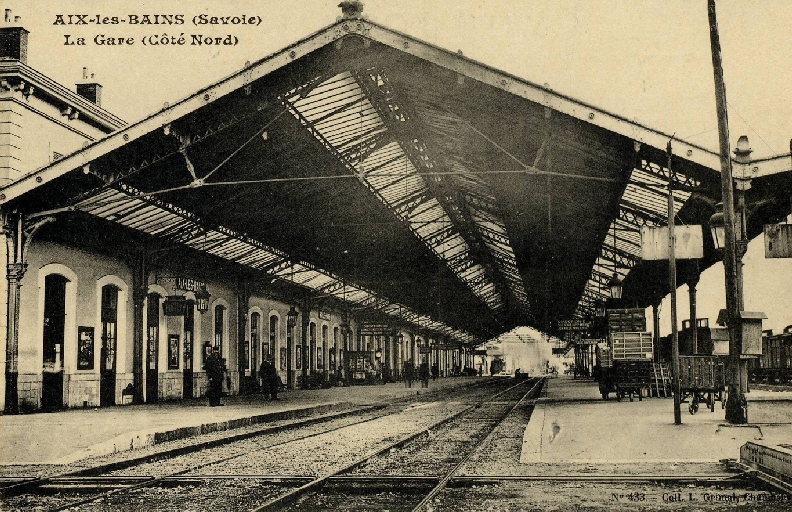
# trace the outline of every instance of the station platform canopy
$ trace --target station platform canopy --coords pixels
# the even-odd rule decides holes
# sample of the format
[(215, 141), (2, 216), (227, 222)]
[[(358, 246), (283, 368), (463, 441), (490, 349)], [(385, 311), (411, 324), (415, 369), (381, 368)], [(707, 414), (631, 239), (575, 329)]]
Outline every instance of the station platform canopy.
[[(351, 11), (332, 25), (152, 115), (3, 188), (0, 204), (12, 204), (33, 215), (60, 215), (85, 222), (106, 223), (220, 258), (251, 272), (373, 313), (398, 319), (472, 346), (522, 324), (550, 332), (559, 319), (586, 316), (607, 293), (607, 283), (615, 273), (625, 278), (625, 300), (645, 307), (667, 292), (667, 277), (659, 262), (640, 262), (640, 226), (666, 224), (668, 180), (673, 181), (676, 214), (682, 224), (706, 224), (720, 196), (719, 155), (689, 143), (673, 140), (672, 176), (667, 169), (666, 145), (671, 136), (359, 17)], [(789, 157), (756, 162), (756, 176), (750, 194), (764, 199), (750, 228), (754, 237), (764, 222), (780, 220), (789, 209)], [(707, 237), (701, 270), (719, 259)]]

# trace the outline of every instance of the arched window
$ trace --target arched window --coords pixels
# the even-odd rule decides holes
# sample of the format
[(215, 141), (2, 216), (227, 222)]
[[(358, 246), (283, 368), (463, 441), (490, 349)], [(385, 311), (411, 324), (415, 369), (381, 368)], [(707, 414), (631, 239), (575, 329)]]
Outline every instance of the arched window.
[(160, 313), (160, 294), (153, 293), (148, 295), (147, 308), (147, 316), (148, 352), (148, 363), (147, 370), (153, 370), (156, 374), (158, 361), (159, 335)]
[[(257, 351), (261, 341), (261, 314), (257, 312), (253, 312), (250, 317), (250, 339), (251, 355), (249, 361), (248, 367), (252, 366), (254, 358), (252, 355), (253, 351)], [(262, 348), (262, 356), (265, 360), (268, 356), (268, 350), (265, 344)]]
[(329, 329), (327, 325), (322, 325), (321, 343), (321, 347), (318, 348), (317, 358), (318, 364), (318, 369), (325, 369), (326, 357), (327, 351), (328, 337)]
[(309, 351), (310, 360), (309, 361), (310, 365), (308, 368), (312, 370), (317, 368), (316, 349), (317, 349), (316, 340), (316, 324), (311, 321), (309, 329), (309, 340), (310, 344)]
[[(67, 278), (58, 274), (50, 274), (45, 277), (44, 310), (43, 363), (45, 367), (52, 368), (56, 371), (62, 370), (64, 351), (66, 309), (66, 288)], [(93, 358), (93, 352), (90, 353), (91, 359)]]
[(225, 307), (222, 305), (217, 305), (215, 308), (214, 342), (213, 347), (217, 348), (222, 358), (224, 333)]
[(339, 337), (340, 332), (339, 327), (334, 327), (333, 332), (333, 347), (330, 353), (329, 359), (329, 365), (330, 369), (336, 369), (336, 362), (340, 356)]
[(101, 371), (115, 371), (116, 365), (117, 337), (118, 309), (118, 300), (119, 290), (117, 286), (113, 285), (104, 285), (101, 291), (101, 339), (102, 343), (101, 356)]

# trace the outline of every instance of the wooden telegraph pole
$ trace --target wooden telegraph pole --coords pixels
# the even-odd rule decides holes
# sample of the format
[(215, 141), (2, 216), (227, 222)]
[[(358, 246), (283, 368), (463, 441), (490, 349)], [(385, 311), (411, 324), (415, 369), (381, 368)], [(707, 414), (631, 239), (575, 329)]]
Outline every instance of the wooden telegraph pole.
[(742, 345), (742, 330), (740, 312), (740, 296), (736, 250), (734, 198), (726, 96), (715, 7), (715, 0), (708, 0), (708, 15), (715, 88), (721, 170), (721, 182), (725, 237), (724, 263), (726, 294), (727, 324), (729, 331), (728, 399), (726, 405), (726, 420), (731, 423), (742, 424), (747, 422), (746, 412), (743, 406), (744, 402), (740, 382), (740, 357)]

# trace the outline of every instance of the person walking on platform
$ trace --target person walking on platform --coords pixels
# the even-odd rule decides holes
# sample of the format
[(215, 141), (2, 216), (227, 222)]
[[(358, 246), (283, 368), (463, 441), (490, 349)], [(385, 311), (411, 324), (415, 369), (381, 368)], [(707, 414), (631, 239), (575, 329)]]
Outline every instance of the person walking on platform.
[(209, 399), (209, 406), (221, 406), (222, 385), (224, 375), (226, 371), (225, 363), (223, 359), (220, 355), (218, 347), (213, 347), (212, 352), (207, 358), (205, 364), (205, 368), (209, 382), (209, 387), (207, 391), (207, 395)]
[(404, 371), (405, 383), (406, 387), (411, 388), (414, 377), (414, 367), (411, 359), (404, 362)]
[(439, 376), (439, 368), (437, 364), (433, 365), (432, 365), (431, 369), (432, 381), (436, 380)]
[(420, 364), (419, 373), (419, 379), (423, 388), (428, 388), (429, 379), (430, 375), (429, 365), (426, 361)]

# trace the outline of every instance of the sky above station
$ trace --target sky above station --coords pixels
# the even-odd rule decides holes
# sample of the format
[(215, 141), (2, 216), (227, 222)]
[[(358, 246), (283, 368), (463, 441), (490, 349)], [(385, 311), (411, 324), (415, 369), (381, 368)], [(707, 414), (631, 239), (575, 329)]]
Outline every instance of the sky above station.
[[(363, 16), (377, 23), (466, 56), (687, 141), (717, 152), (718, 138), (706, 0), (398, 0), (366, 0)], [(139, 120), (232, 73), (334, 22), (340, 15), (339, 0), (276, 1), (272, 0), (150, 0), (12, 0), (4, 4), (29, 32), (28, 65), (68, 87), (81, 80), (84, 66), (103, 87), (103, 107), (129, 122)], [(788, 153), (792, 136), (792, 95), (787, 84), (792, 73), (792, 0), (719, 0), (717, 6), (732, 146), (740, 135), (748, 135), (756, 158)], [(752, 242), (746, 269), (746, 308), (773, 312), (767, 324), (777, 330), (792, 323), (792, 260), (765, 260), (756, 247), (762, 244), (761, 236)], [(705, 302), (724, 304), (722, 277), (702, 275), (699, 298), (702, 316), (712, 315)], [(193, 25), (193, 17), (260, 16), (258, 25)], [(230, 34), (239, 38), (236, 46), (190, 45), (192, 35), (223, 37)], [(144, 15), (182, 15), (184, 25), (130, 23), (133, 17), (142, 22)], [(185, 35), (185, 45), (142, 45), (144, 39)], [(110, 19), (109, 24), (58, 24), (58, 14), (76, 23), (78, 14), (88, 15), (85, 19)], [(96, 44), (108, 38), (134, 39), (131, 45)], [(64, 44), (71, 42), (83, 37), (86, 45)], [(113, 16), (125, 22), (112, 23)]]

